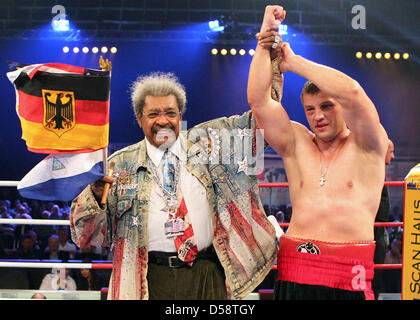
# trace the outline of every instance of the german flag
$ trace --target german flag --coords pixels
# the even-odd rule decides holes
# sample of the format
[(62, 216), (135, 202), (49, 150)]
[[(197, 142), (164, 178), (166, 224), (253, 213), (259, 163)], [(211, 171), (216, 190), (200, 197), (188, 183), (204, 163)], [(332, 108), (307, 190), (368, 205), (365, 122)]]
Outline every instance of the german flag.
[(16, 93), (16, 110), (21, 122), (22, 132), (22, 137), (25, 141), (29, 151), (49, 154), (89, 152), (107, 147), (109, 134), (109, 109), (110, 87), (110, 72), (106, 71), (91, 69), (56, 63), (25, 65), (20, 66), (16, 62), (13, 66), (18, 69), (7, 73), (9, 80), (14, 84)]

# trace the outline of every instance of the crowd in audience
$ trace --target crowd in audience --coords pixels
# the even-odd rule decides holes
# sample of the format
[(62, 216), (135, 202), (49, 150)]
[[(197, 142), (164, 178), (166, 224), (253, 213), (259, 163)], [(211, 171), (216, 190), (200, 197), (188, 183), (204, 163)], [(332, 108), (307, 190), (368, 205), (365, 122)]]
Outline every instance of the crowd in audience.
[[(27, 260), (39, 262), (77, 262), (112, 262), (112, 255), (108, 248), (98, 247), (79, 248), (71, 241), (69, 225), (48, 225), (14, 224), (12, 220), (10, 224), (0, 224), (0, 258), (4, 261), (18, 261)], [(14, 278), (24, 278), (23, 289), (62, 290), (98, 290), (108, 286), (109, 272), (86, 269), (72, 269), (60, 270), (48, 268), (19, 268), (13, 271)], [(17, 199), (13, 201), (0, 199), (0, 219), (36, 219), (69, 220), (70, 203), (55, 203), (42, 201)], [(14, 289), (12, 280), (9, 276), (10, 272), (9, 268), (0, 268), (0, 277), (1, 281), (0, 288), (6, 289)], [(8, 288), (8, 284), (13, 287)]]
[[(108, 248), (102, 247), (92, 247), (80, 249), (72, 242), (68, 225), (40, 225), (14, 224), (12, 220), (9, 224), (0, 224), (0, 259), (26, 259), (43, 261), (48, 260), (60, 260), (65, 263), (71, 260), (78, 260), (78, 262), (89, 262), (97, 260), (106, 260), (111, 262), (112, 254)], [(66, 272), (52, 269), (29, 268), (24, 270), (29, 287), (22, 289), (41, 289), (46, 288), (60, 290), (98, 290), (102, 287), (107, 287), (110, 273), (106, 271), (100, 272), (89, 269), (73, 269)], [(70, 203), (61, 202), (57, 203), (34, 200), (19, 199), (13, 200), (0, 200), (0, 219), (36, 219), (69, 220)], [(388, 248), (385, 263), (402, 264), (402, 228), (390, 227), (385, 229), (385, 237)], [(279, 223), (289, 223), (292, 215), (292, 206), (289, 204), (280, 206), (264, 206), (267, 215), (274, 215)], [(400, 277), (393, 275), (391, 280), (387, 280), (389, 287), (386, 292), (400, 292)], [(403, 221), (402, 214), (398, 207), (394, 207), (390, 214), (390, 222)], [(390, 273), (398, 273), (402, 270), (390, 270)], [(0, 277), (3, 272), (4, 268), (0, 268)], [(0, 283), (0, 288), (4, 288)]]

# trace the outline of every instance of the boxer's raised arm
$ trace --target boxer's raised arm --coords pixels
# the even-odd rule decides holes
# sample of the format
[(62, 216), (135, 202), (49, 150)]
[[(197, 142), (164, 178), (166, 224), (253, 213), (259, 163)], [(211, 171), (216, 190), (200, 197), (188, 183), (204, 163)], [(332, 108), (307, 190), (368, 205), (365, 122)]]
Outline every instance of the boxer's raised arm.
[(293, 151), (294, 141), (294, 136), (290, 120), (280, 101), (277, 101), (272, 98), (272, 88), (273, 76), (272, 63), (270, 55), (271, 46), (266, 46), (266, 41), (262, 40), (270, 37), (276, 27), (284, 19), (285, 13), (281, 6), (267, 6), (259, 37), (259, 41), (250, 67), (247, 92), (249, 105), (250, 105), (259, 127), (264, 129), (264, 138), (276, 151), (280, 155), (284, 157)]

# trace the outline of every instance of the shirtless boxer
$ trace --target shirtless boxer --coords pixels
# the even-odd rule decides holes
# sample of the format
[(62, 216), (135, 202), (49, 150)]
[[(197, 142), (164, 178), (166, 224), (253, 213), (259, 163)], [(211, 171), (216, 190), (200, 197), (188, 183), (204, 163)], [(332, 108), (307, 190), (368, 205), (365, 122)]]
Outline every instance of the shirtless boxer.
[(374, 105), (362, 88), (356, 81), (339, 71), (310, 61), (294, 53), (288, 43), (279, 43), (280, 58), (279, 66), (280, 72), (293, 72), (309, 80), (303, 88), (301, 99), (311, 131), (301, 124), (290, 120), (282, 104), (270, 98), (272, 73), (270, 54), (277, 27), (285, 17), (285, 12), (281, 6), (267, 6), (259, 36), (259, 42), (251, 64), (248, 83), (248, 101), (260, 127), (264, 129), (265, 139), (282, 158), (286, 169), (293, 212), (289, 227), (285, 235), (281, 237), (278, 258), (278, 278), (275, 289), (275, 299), (372, 299), (371, 281), (373, 277), (374, 223), (380, 200), (385, 177), (385, 157), (388, 145), (388, 139)]

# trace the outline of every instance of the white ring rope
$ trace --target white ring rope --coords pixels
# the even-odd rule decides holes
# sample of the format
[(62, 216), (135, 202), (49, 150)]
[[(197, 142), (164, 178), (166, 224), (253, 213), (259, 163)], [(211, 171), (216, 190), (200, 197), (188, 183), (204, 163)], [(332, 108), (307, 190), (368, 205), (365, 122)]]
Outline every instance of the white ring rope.
[(11, 186), (9, 187), (17, 186), (20, 181), (0, 181), (0, 186), (7, 187), (8, 187)]
[(1, 218), (0, 220), (0, 224), (7, 224), (28, 225), (70, 225), (70, 220), (54, 220), (34, 219), (7, 219)]
[(54, 268), (59, 269), (64, 268), (73, 269), (92, 269), (92, 263), (57, 263), (35, 262), (0, 262), (0, 267), (6, 267), (27, 268)]

